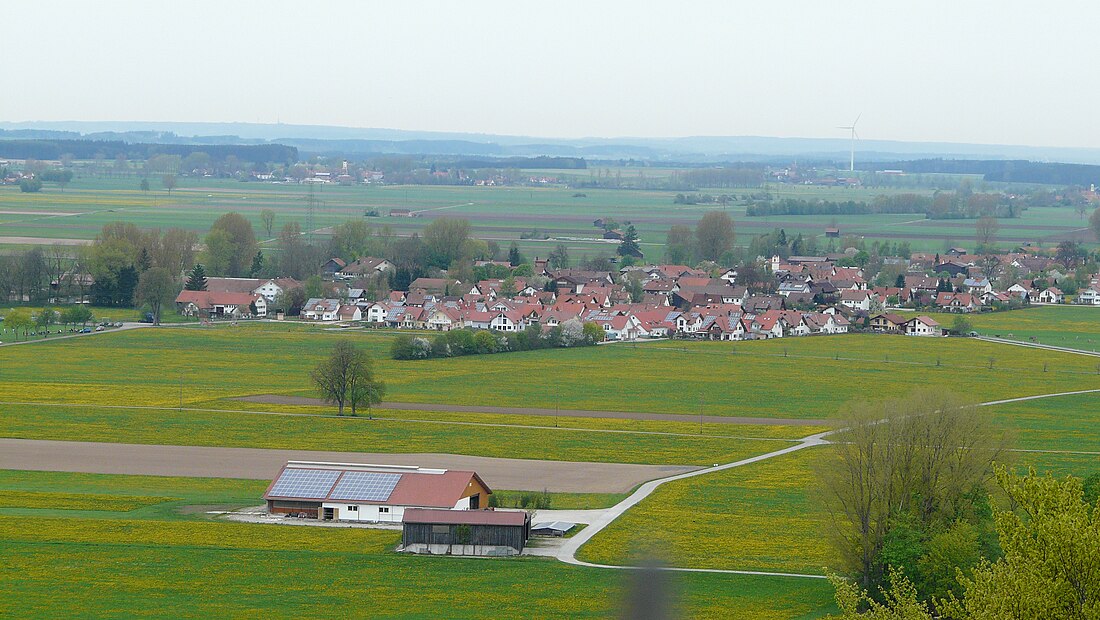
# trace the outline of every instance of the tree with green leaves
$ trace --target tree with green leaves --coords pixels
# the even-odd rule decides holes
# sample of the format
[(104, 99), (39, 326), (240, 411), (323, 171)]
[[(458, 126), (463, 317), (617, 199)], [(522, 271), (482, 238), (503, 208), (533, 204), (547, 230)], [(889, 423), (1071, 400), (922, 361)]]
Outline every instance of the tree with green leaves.
[(1093, 212), (1089, 218), (1089, 226), (1095, 238), (1100, 242), (1100, 207), (1099, 207), (1093, 211)]
[(250, 273), (251, 277), (258, 277), (263, 272), (265, 261), (262, 251), (257, 251), (256, 255), (253, 257), (250, 269)]
[(509, 263), (512, 267), (516, 267), (524, 262), (523, 256), (520, 252), (518, 245), (513, 241), (509, 247), (508, 258)]
[(847, 573), (857, 576), (864, 591), (883, 586), (889, 564), (899, 564), (890, 554), (917, 558), (925, 553), (924, 547), (910, 552), (890, 542), (899, 536), (898, 524), (909, 524), (920, 544), (926, 543), (930, 533), (945, 531), (959, 519), (977, 525), (986, 502), (985, 486), (993, 476), (993, 463), (1007, 454), (1005, 438), (992, 422), (989, 412), (951, 393), (925, 388), (898, 399), (850, 406), (830, 447), (834, 458), (824, 459), (818, 474), (823, 501), (829, 509), (833, 542)]
[(174, 276), (166, 269), (162, 267), (154, 267), (142, 273), (134, 293), (135, 304), (143, 304), (148, 305), (153, 316), (153, 324), (159, 326), (162, 308), (165, 303), (170, 303), (177, 295), (179, 289)]
[(633, 224), (627, 226), (626, 230), (623, 234), (623, 238), (617, 249), (617, 255), (625, 257), (643, 257), (638, 241), (639, 236)]
[(195, 264), (195, 265), (188, 276), (185, 285), (185, 290), (196, 291), (203, 291), (207, 290), (207, 282), (205, 270), (202, 264)]
[(718, 261), (724, 254), (732, 249), (735, 237), (734, 222), (727, 213), (720, 211), (713, 211), (705, 214), (697, 224), (695, 235), (700, 259), (703, 260)]
[(150, 186), (147, 178), (142, 178), (139, 185), (140, 190), (144, 193), (150, 192)]
[(385, 384), (374, 375), (372, 362), (366, 353), (346, 340), (339, 340), (333, 347), (328, 358), (320, 362), (311, 373), (311, 378), (325, 401), (338, 406), (338, 415), (343, 415), (345, 406), (351, 407), (351, 415), (355, 416), (359, 406), (366, 405), (370, 417), (370, 405), (380, 403), (385, 391)]
[(172, 190), (178, 186), (178, 180), (175, 174), (166, 174), (162, 176), (161, 181), (162, 186), (166, 189), (170, 196)]
[(79, 323), (82, 328), (94, 319), (91, 309), (86, 306), (81, 304), (77, 304), (69, 307), (63, 313), (63, 320), (67, 323), (75, 326)]
[(551, 252), (548, 258), (548, 264), (551, 269), (564, 269), (569, 267), (569, 256), (567, 247), (559, 242)]
[(15, 308), (8, 311), (4, 317), (4, 321), (0, 324), (5, 329), (11, 330), (17, 338), (21, 332), (25, 339), (31, 330), (35, 327), (35, 320), (27, 310), (23, 308)]
[(215, 221), (205, 239), (207, 257), (205, 264), (214, 274), (234, 277), (240, 277), (245, 275), (257, 250), (257, 244), (251, 223), (238, 213), (230, 212), (221, 216)]
[(666, 237), (664, 262), (668, 264), (674, 264), (681, 265), (694, 264), (693, 256), (694, 234), (690, 227), (682, 225), (674, 225), (669, 230)]

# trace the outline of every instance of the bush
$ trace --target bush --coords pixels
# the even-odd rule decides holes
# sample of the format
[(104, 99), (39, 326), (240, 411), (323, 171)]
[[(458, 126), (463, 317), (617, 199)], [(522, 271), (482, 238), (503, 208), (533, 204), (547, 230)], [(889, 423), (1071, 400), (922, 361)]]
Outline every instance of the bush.
[(24, 178), (19, 181), (20, 192), (31, 193), (38, 192), (42, 189), (43, 185), (42, 181), (36, 178), (32, 179), (28, 179)]

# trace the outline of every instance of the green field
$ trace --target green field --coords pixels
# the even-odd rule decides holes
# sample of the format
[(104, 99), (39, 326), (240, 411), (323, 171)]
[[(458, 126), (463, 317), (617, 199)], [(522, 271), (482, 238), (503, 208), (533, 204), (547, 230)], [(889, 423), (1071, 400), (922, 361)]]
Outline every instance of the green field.
[[(1017, 310), (964, 315), (975, 331), (984, 336), (992, 336), (1028, 342), (1033, 338), (1036, 343), (1100, 352), (1100, 308), (1084, 306), (1064, 305), (1034, 306)], [(950, 328), (958, 315), (947, 313), (922, 313), (932, 317), (943, 326)], [(899, 313), (909, 315), (916, 313), (906, 311)]]
[(1034, 350), (962, 339), (939, 339), (876, 335), (854, 335), (731, 343), (671, 341), (414, 361), (395, 361), (387, 358), (393, 332), (366, 330), (321, 330), (293, 324), (268, 323), (210, 328), (184, 327), (140, 330), (55, 341), (0, 349), (0, 401), (178, 407), (182, 388), (184, 406), (226, 409), (246, 409), (236, 397), (261, 394), (313, 395), (307, 374), (337, 338), (348, 338), (373, 353), (379, 374), (388, 384), (387, 400), (399, 402), (650, 412), (820, 419), (830, 416), (845, 403), (863, 396), (869, 387), (882, 397), (904, 394), (917, 385), (936, 385), (970, 394), (979, 401), (1100, 387), (1095, 359), (1066, 353)]
[[(60, 509), (42, 510), (30, 500), (23, 510), (0, 507), (0, 581), (6, 584), (0, 597), (0, 616), (48, 616), (61, 607), (80, 617), (185, 616), (226, 616), (263, 612), (281, 617), (307, 615), (322, 607), (336, 612), (385, 617), (440, 617), (443, 608), (447, 617), (483, 617), (489, 608), (498, 614), (549, 617), (606, 617), (622, 606), (626, 573), (570, 566), (546, 559), (485, 560), (471, 559), (410, 557), (392, 553), (400, 534), (391, 530), (273, 526), (211, 521), (199, 512), (180, 512), (182, 504), (204, 507), (232, 504), (248, 494), (262, 492), (263, 482), (249, 481), (0, 471), (0, 497), (19, 498), (26, 488), (61, 494), (97, 495), (105, 503), (140, 494), (167, 500), (161, 507), (110, 513)], [(680, 615), (701, 618), (732, 615), (759, 618), (819, 617), (832, 610), (831, 589), (826, 582), (735, 575), (679, 574), (672, 577), (672, 593)], [(477, 596), (455, 597), (458, 591), (477, 592)]]
[[(449, 215), (470, 219), (476, 236), (506, 244), (515, 239), (526, 254), (546, 256), (559, 240), (519, 239), (524, 233), (536, 230), (555, 238), (564, 238), (572, 256), (614, 252), (611, 244), (590, 240), (603, 233), (591, 225), (595, 218), (606, 217), (635, 224), (647, 255), (659, 256), (668, 228), (675, 224), (694, 225), (705, 211), (720, 208), (716, 205), (674, 205), (675, 192), (627, 189), (587, 189), (580, 192), (566, 187), (354, 186), (319, 185), (315, 187), (314, 228), (320, 230), (349, 219), (361, 219), (368, 210), (378, 210), (383, 217), (367, 218), (372, 224), (389, 226), (396, 234), (407, 235), (420, 230), (435, 217)], [(269, 207), (277, 212), (276, 227), (294, 221), (307, 229), (307, 186), (253, 183), (219, 179), (180, 178), (180, 187), (169, 195), (154, 183), (154, 192), (138, 191), (139, 178), (96, 178), (84, 176), (76, 179), (63, 192), (51, 186), (36, 194), (23, 194), (14, 186), (0, 187), (0, 236), (87, 240), (93, 238), (103, 224), (124, 219), (144, 228), (184, 227), (204, 234), (216, 218), (228, 210), (243, 213), (261, 232), (260, 211)], [(782, 227), (790, 234), (822, 237), (825, 227), (836, 221), (845, 235), (910, 242), (914, 250), (941, 251), (952, 245), (973, 245), (975, 232), (973, 220), (927, 220), (916, 214), (837, 216), (822, 215), (746, 217), (744, 204), (735, 203), (725, 208), (737, 222), (738, 244), (747, 244), (753, 236)], [(1068, 207), (1029, 208), (1019, 218), (1001, 220), (998, 238), (1005, 244), (1029, 242), (1052, 247), (1065, 238), (1077, 238), (1083, 221)], [(912, 190), (769, 185), (778, 197), (814, 200), (873, 200), (874, 196)], [(422, 211), (420, 218), (388, 217), (393, 207)], [(739, 197), (761, 189), (710, 190), (715, 194), (728, 193)]]
[[(579, 557), (590, 562), (617, 565), (634, 564), (655, 554), (674, 559), (678, 565), (705, 568), (773, 571), (824, 574), (827, 568), (837, 570), (829, 541), (828, 519), (815, 492), (814, 462), (828, 454), (823, 448), (813, 448), (747, 466), (664, 484), (582, 548)], [(1059, 397), (1060, 406), (1032, 412), (1027, 431), (1020, 430), (1019, 447), (1030, 450), (1092, 450), (1092, 454), (1013, 452), (1003, 458), (1021, 469), (1033, 467), (1042, 474), (1087, 476), (1100, 472), (1100, 446), (1091, 430), (1100, 426), (1100, 395)], [(995, 406), (998, 414), (1022, 426), (1020, 409), (1039, 409), (1030, 403)], [(1067, 422), (1064, 414), (1086, 406), (1090, 415), (1077, 415)], [(1056, 430), (1065, 427), (1077, 430), (1063, 432)]]
[[(394, 333), (378, 330), (328, 330), (292, 323), (255, 323), (236, 326), (152, 328), (0, 348), (0, 402), (0, 416), (0, 437), (391, 452), (443, 452), (524, 458), (671, 464), (722, 463), (788, 446), (790, 440), (823, 430), (821, 426), (700, 424), (696, 414), (826, 419), (853, 399), (900, 396), (923, 384), (958, 391), (980, 401), (1100, 387), (1096, 358), (964, 339), (861, 335), (735, 343), (663, 342), (420, 361), (393, 361), (386, 355)], [(128, 617), (153, 602), (163, 615), (275, 612), (278, 616), (305, 614), (319, 606), (352, 612), (370, 600), (372, 616), (407, 617), (484, 615), (486, 608), (542, 617), (607, 617), (620, 605), (625, 574), (531, 558), (498, 561), (405, 557), (390, 552), (399, 535), (390, 531), (269, 526), (213, 521), (207, 511), (257, 504), (265, 482), (0, 471), (1, 614), (42, 615), (63, 605), (88, 616)], [(581, 549), (581, 559), (623, 566), (654, 558), (675, 566), (821, 574), (833, 562), (810, 467), (825, 449), (813, 448), (752, 465), (664, 485)], [(340, 336), (370, 350), (395, 402), (680, 413), (685, 419), (677, 422), (416, 410), (376, 410), (379, 420), (337, 418), (330, 407), (236, 401), (251, 394), (312, 395), (307, 372)], [(993, 406), (992, 411), (1023, 449), (1092, 452), (1016, 453), (1016, 464), (1084, 476), (1099, 470), (1100, 395), (1088, 394)], [(683, 617), (815, 618), (832, 611), (831, 586), (820, 580), (695, 573), (674, 576)], [(1053, 333), (1085, 333), (1092, 328), (1081, 308), (1054, 308), (976, 317), (1044, 326)], [(552, 494), (552, 508), (590, 508), (611, 505), (622, 495)], [(456, 602), (455, 590), (486, 592)], [(500, 493), (508, 504), (523, 490)]]

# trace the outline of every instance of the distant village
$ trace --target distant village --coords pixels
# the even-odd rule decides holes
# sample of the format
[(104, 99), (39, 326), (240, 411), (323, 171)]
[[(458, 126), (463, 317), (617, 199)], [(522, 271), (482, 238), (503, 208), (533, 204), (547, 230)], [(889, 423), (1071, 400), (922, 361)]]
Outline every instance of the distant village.
[[(908, 258), (885, 258), (903, 268), (892, 286), (871, 286), (860, 266), (850, 266), (853, 251), (817, 256), (774, 256), (765, 262), (764, 282), (740, 282), (736, 268), (701, 269), (683, 265), (630, 265), (615, 271), (551, 268), (547, 259), (534, 259), (532, 274), (468, 282), (442, 277), (414, 279), (405, 290), (377, 292), (395, 265), (384, 259), (365, 257), (349, 263), (333, 257), (319, 269), (325, 280), (325, 296), (306, 299), (298, 314), (301, 320), (415, 330), (444, 331), (464, 328), (516, 333), (537, 326), (545, 331), (571, 322), (599, 324), (609, 341), (667, 338), (746, 340), (846, 333), (857, 329), (921, 336), (943, 336), (949, 329), (927, 315), (895, 314), (898, 309), (934, 312), (967, 313), (1017, 308), (1035, 304), (1065, 304), (1068, 296), (1053, 284), (1066, 277), (1053, 257), (1023, 251), (993, 255), (972, 255), (963, 248), (952, 248), (944, 254), (914, 253)], [(207, 318), (286, 318), (282, 311), (270, 311), (278, 297), (304, 284), (289, 278), (260, 279), (209, 277), (204, 290), (183, 290), (175, 300), (180, 313)], [(1077, 291), (1074, 303), (1100, 306), (1100, 275), (1092, 275), (1089, 286)], [(505, 261), (477, 261), (475, 267), (514, 268)], [(1009, 282), (1003, 277), (1009, 273), (1026, 274)], [(994, 269), (999, 277), (988, 277)]]

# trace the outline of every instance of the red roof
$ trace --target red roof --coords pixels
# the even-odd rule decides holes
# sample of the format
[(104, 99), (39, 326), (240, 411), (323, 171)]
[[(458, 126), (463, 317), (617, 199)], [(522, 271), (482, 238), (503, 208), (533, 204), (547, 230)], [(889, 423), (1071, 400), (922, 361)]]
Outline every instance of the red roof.
[(414, 508), (404, 510), (402, 523), (441, 524), (474, 525), (504, 525), (521, 526), (525, 525), (529, 517), (525, 511), (466, 510), (441, 510)]
[(200, 291), (182, 290), (176, 298), (176, 303), (192, 303), (201, 308), (208, 308), (218, 305), (227, 305), (246, 306), (252, 302), (258, 300), (261, 296), (250, 293), (211, 291)]

